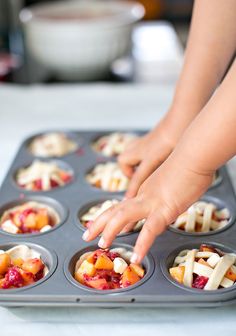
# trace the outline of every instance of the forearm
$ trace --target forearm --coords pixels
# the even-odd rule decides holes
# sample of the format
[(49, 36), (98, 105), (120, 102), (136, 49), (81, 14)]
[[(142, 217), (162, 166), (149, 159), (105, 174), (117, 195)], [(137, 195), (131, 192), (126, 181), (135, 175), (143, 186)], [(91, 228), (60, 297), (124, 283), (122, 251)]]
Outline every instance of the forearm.
[(196, 0), (195, 2), (189, 38), (182, 72), (177, 85), (172, 105), (166, 117), (171, 128), (172, 126), (174, 132), (181, 133), (176, 135), (178, 137), (205, 105), (222, 79), (236, 50), (236, 0), (207, 0), (209, 1)]
[(175, 160), (180, 160), (191, 169), (203, 174), (214, 171), (232, 157), (236, 154), (236, 96), (235, 92), (236, 82), (236, 59), (221, 85), (209, 102), (189, 127), (186, 131), (171, 158)]

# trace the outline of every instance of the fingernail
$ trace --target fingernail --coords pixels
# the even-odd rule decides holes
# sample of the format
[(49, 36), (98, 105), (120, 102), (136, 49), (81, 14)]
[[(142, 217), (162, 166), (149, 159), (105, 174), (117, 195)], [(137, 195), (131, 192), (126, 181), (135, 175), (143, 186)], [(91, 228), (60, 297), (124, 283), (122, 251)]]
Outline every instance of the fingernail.
[(98, 243), (98, 246), (101, 248), (105, 248), (106, 246), (105, 241), (103, 237), (101, 237)]
[(86, 241), (88, 240), (89, 236), (89, 232), (87, 229), (82, 236), (82, 239)]
[(135, 253), (133, 253), (130, 259), (131, 263), (137, 263), (139, 259), (139, 256)]

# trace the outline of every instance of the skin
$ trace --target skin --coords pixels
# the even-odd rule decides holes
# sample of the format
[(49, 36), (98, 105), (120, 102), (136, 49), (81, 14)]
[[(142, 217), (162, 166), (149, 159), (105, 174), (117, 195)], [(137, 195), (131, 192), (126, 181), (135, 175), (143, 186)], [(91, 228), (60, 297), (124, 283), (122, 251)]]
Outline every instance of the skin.
[[(146, 217), (146, 221), (137, 239), (131, 262), (140, 263), (150, 248), (155, 239), (183, 212), (207, 190), (212, 181), (214, 173), (219, 167), (236, 154), (236, 97), (235, 93), (236, 81), (236, 61), (234, 61), (226, 76), (214, 94), (205, 105), (185, 130), (174, 149), (157, 169), (149, 173), (149, 177), (140, 186), (135, 197), (126, 200), (104, 212), (83, 235), (84, 240), (90, 241), (103, 233), (98, 245), (103, 248), (109, 247), (117, 234), (132, 227), (136, 221)], [(212, 1), (204, 2), (200, 0), (195, 3), (195, 13), (201, 9), (204, 18), (206, 13), (201, 8), (209, 9), (211, 3), (211, 14), (214, 10), (214, 15), (209, 16), (210, 22), (218, 19), (218, 30), (226, 30), (225, 41), (230, 36), (234, 36), (234, 47), (232, 55), (235, 51), (236, 43), (235, 37), (236, 29), (236, 2), (228, 0), (227, 5), (221, 1)], [(231, 31), (225, 29), (218, 17), (223, 17), (226, 25), (230, 22)], [(224, 41), (224, 49), (230, 49), (232, 44)], [(183, 89), (188, 91), (190, 85), (186, 83)], [(176, 115), (172, 115), (172, 124), (176, 122)], [(209, 44), (204, 47), (210, 50), (214, 47), (214, 42), (209, 49)], [(222, 69), (218, 63), (218, 73), (222, 73)], [(150, 136), (152, 143), (158, 140), (154, 137)], [(205, 44), (200, 39), (199, 43)], [(226, 6), (228, 10), (224, 12)]]
[(185, 55), (185, 60), (182, 72), (177, 84), (173, 101), (168, 112), (156, 127), (148, 134), (132, 142), (124, 153), (118, 157), (118, 161), (123, 171), (128, 177), (132, 177), (126, 196), (128, 198), (134, 197), (137, 193), (139, 188), (145, 179), (158, 167), (164, 162), (173, 150), (181, 137), (184, 131), (208, 101), (216, 88), (222, 79), (235, 51), (236, 39), (236, 34), (232, 34), (236, 29), (236, 4), (234, 0), (227, 0), (227, 5), (221, 0), (211, 0), (205, 1), (199, 0), (195, 2), (188, 44)]

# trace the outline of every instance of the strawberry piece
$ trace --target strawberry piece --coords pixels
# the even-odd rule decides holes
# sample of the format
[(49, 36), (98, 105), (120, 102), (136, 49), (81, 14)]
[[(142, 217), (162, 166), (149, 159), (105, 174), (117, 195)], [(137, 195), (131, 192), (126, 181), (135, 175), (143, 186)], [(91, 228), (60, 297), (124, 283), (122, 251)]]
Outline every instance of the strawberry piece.
[(208, 281), (209, 278), (208, 278), (204, 276), (197, 276), (192, 285), (193, 288), (202, 289), (204, 289), (205, 286)]

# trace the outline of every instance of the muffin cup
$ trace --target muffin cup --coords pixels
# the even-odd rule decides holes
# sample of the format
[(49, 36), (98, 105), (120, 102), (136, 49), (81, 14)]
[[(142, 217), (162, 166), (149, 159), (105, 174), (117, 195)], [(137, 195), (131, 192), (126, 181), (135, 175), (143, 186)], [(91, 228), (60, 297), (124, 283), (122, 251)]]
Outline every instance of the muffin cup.
[[(153, 257), (149, 253), (143, 260), (142, 264), (145, 269), (145, 274), (143, 278), (135, 284), (125, 288), (106, 290), (97, 290), (83, 285), (74, 279), (74, 275), (75, 267), (77, 261), (84, 253), (94, 251), (99, 248), (95, 245), (91, 245), (81, 250), (76, 251), (71, 255), (67, 258), (64, 264), (64, 272), (67, 279), (74, 285), (84, 290), (99, 294), (103, 294), (120, 293), (125, 292), (131, 290), (140, 286), (145, 282), (152, 276), (154, 269), (154, 262)], [(133, 247), (131, 245), (114, 243), (109, 249), (118, 248), (124, 248), (129, 251), (133, 251)]]
[(9, 210), (14, 207), (19, 206), (31, 201), (40, 203), (41, 205), (45, 205), (50, 207), (56, 212), (59, 217), (59, 223), (54, 225), (51, 229), (45, 232), (31, 233), (22, 233), (16, 234), (7, 232), (0, 228), (0, 233), (4, 234), (9, 236), (22, 238), (23, 237), (28, 237), (33, 236), (33, 237), (41, 235), (45, 235), (55, 230), (63, 224), (66, 220), (68, 215), (68, 211), (62, 204), (55, 200), (55, 199), (43, 196), (30, 196), (32, 197), (27, 197), (21, 200), (16, 200), (6, 204), (1, 207), (0, 208), (0, 219), (1, 217), (5, 211)]
[(48, 268), (48, 273), (41, 279), (34, 283), (30, 285), (24, 286), (20, 288), (1, 289), (0, 292), (0, 300), (1, 298), (1, 294), (5, 294), (8, 292), (18, 292), (22, 291), (38, 286), (49, 279), (55, 271), (57, 267), (57, 257), (54, 251), (52, 251), (44, 247), (44, 246), (32, 243), (24, 242), (18, 242), (20, 243), (13, 242), (2, 245), (0, 245), (0, 250), (4, 250), (4, 251), (14, 247), (18, 245), (25, 245), (39, 253), (41, 258), (43, 262)]
[(169, 230), (182, 235), (191, 236), (208, 236), (212, 235), (217, 234), (228, 229), (232, 224), (234, 224), (236, 218), (236, 214), (235, 210), (232, 206), (232, 205), (216, 197), (206, 195), (199, 199), (199, 201), (201, 201), (210, 202), (216, 205), (219, 210), (223, 208), (227, 208), (230, 212), (230, 217), (227, 224), (224, 227), (217, 230), (206, 232), (196, 232), (190, 233), (192, 232), (187, 232), (183, 230), (169, 226), (168, 229)]
[(200, 295), (215, 295), (220, 293), (224, 293), (232, 291), (236, 289), (236, 284), (235, 284), (228, 288), (223, 288), (215, 290), (205, 290), (189, 287), (186, 286), (179, 283), (170, 276), (169, 269), (173, 266), (175, 258), (177, 257), (180, 252), (186, 249), (195, 249), (199, 248), (201, 244), (204, 244), (211, 245), (214, 247), (219, 249), (223, 252), (230, 253), (235, 253), (236, 255), (236, 251), (232, 248), (228, 246), (227, 247), (223, 244), (218, 243), (209, 241), (206, 241), (196, 242), (193, 241), (186, 244), (184, 244), (175, 249), (164, 257), (161, 261), (161, 269), (166, 279), (174, 285), (186, 291), (189, 291), (193, 293), (197, 293)]

